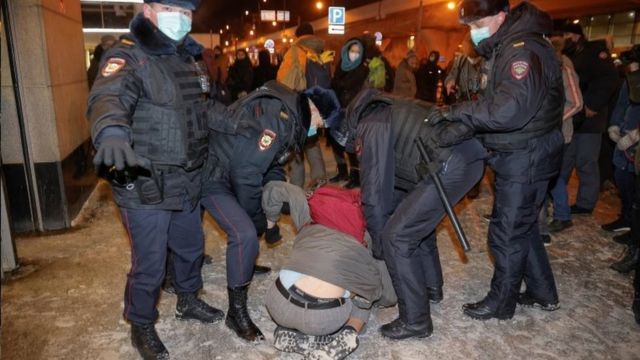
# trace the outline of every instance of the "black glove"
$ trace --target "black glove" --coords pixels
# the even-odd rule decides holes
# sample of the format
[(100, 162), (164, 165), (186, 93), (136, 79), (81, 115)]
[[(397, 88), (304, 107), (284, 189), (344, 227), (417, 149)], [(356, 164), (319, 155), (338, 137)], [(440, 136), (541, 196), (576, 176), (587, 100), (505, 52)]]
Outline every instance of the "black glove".
[(433, 106), (427, 113), (424, 120), (427, 125), (429, 125), (433, 126), (441, 122), (442, 121), (447, 119), (445, 113), (446, 113), (446, 109), (441, 107)]
[(433, 139), (438, 146), (443, 147), (449, 147), (460, 143), (473, 137), (474, 133), (474, 129), (459, 121), (446, 121), (440, 123), (433, 127)]
[(108, 136), (100, 141), (98, 146), (96, 155), (94, 157), (93, 162), (97, 168), (102, 164), (106, 165), (108, 167), (115, 165), (116, 170), (123, 170), (125, 167), (125, 161), (127, 166), (134, 167), (140, 165), (140, 162), (127, 140), (118, 136)]
[(266, 230), (265, 235), (265, 240), (267, 244), (272, 245), (278, 243), (282, 238), (279, 228), (277, 224), (276, 224), (271, 228)]

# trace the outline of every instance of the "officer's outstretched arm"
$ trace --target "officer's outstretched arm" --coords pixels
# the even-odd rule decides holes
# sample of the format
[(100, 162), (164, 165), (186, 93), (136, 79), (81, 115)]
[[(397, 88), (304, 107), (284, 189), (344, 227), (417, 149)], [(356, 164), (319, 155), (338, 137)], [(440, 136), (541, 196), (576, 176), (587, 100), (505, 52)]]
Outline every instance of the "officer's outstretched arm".
[(131, 119), (143, 87), (141, 78), (135, 73), (138, 62), (133, 54), (125, 48), (119, 47), (110, 50), (105, 56), (98, 75), (89, 95), (87, 113), (87, 117), (91, 124), (91, 133), (94, 143), (104, 129), (111, 126), (120, 127), (129, 137)]
[(495, 88), (494, 94), (477, 101), (465, 102), (451, 108), (449, 118), (460, 120), (477, 131), (500, 132), (506, 132), (521, 129), (533, 118), (548, 94), (548, 85), (544, 79), (541, 62), (537, 55), (523, 47), (507, 54), (501, 59), (496, 59)]

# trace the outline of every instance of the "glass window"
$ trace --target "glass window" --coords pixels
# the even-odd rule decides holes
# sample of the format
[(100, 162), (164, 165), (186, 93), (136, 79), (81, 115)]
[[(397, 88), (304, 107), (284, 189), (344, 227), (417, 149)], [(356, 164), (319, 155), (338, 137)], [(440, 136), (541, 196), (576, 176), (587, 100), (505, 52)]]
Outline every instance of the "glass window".
[(609, 22), (612, 15), (600, 15), (598, 16), (592, 16), (590, 19), (590, 23), (589, 32), (586, 34), (589, 39), (598, 39), (603, 38), (607, 36), (609, 32)]
[(635, 11), (626, 11), (628, 12), (618, 13), (613, 15), (612, 29), (612, 33), (615, 46), (626, 46), (631, 44), (634, 25), (636, 15)]

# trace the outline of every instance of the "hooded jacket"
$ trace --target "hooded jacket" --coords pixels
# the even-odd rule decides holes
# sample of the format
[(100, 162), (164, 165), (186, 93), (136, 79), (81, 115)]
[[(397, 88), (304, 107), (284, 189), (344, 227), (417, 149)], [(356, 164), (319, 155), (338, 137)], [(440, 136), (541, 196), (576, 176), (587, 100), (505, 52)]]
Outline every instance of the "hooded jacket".
[(311, 276), (341, 287), (364, 298), (370, 302), (382, 306), (390, 306), (396, 303), (397, 299), (387, 268), (384, 261), (374, 259), (369, 248), (363, 246), (351, 236), (320, 224), (312, 223), (308, 204), (303, 190), (296, 186), (283, 182), (274, 181), (266, 185), (262, 201), (268, 219), (275, 222), (279, 219), (283, 202), (289, 203), (294, 224), (298, 231), (289, 257), (283, 264), (282, 268)]
[(444, 72), (438, 65), (440, 54), (438, 51), (432, 51), (428, 58), (435, 57), (435, 61), (428, 60), (426, 64), (421, 65), (416, 73), (417, 97), (422, 100), (435, 103), (437, 100), (437, 92), (438, 82), (443, 78)]
[(253, 69), (247, 53), (243, 50), (237, 51), (245, 53), (245, 58), (241, 60), (237, 58), (233, 64), (229, 69), (227, 83), (232, 96), (232, 100), (236, 100), (241, 92), (245, 92), (248, 93), (254, 89), (252, 88), (253, 82)]
[(553, 26), (550, 16), (539, 10), (528, 2), (524, 2), (512, 9), (502, 25), (494, 35), (480, 42), (476, 51), (482, 56), (489, 59), (487, 67), (491, 69), (484, 97), (476, 101), (468, 101), (452, 106), (450, 118), (459, 119), (479, 133), (485, 146), (494, 151), (509, 151), (526, 148), (528, 140), (544, 135), (561, 127), (564, 96), (560, 64), (550, 43), (542, 35), (551, 33)]
[(355, 68), (348, 70), (343, 69), (342, 66), (338, 67), (335, 72), (332, 83), (332, 87), (336, 93), (342, 107), (345, 108), (349, 105), (354, 97), (362, 90), (366, 83), (369, 72), (368, 68), (364, 63), (365, 54), (364, 53), (365, 49), (361, 42), (358, 38), (352, 38), (346, 42), (341, 51), (341, 63), (343, 63), (345, 58), (348, 59), (349, 48), (354, 44), (360, 44), (361, 50), (361, 57), (355, 61), (359, 63)]
[(416, 82), (416, 77), (412, 69), (408, 63), (407, 58), (404, 58), (401, 62), (396, 70), (393, 92), (393, 94), (401, 97), (412, 98), (416, 96), (417, 89)]
[(277, 75), (277, 69), (271, 62), (271, 56), (268, 50), (263, 50), (258, 53), (259, 64), (254, 68), (253, 77), (253, 84), (252, 88), (255, 89), (259, 88), (267, 82), (276, 79)]

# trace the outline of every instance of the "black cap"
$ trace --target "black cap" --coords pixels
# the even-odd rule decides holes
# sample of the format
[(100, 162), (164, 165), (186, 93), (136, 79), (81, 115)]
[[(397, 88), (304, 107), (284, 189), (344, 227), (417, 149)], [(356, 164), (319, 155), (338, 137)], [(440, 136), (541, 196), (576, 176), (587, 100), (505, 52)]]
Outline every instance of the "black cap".
[(495, 15), (502, 11), (507, 12), (509, 11), (509, 0), (461, 0), (458, 4), (458, 15), (461, 23), (469, 23), (486, 17)]
[(570, 33), (579, 35), (583, 37), (584, 37), (582, 26), (579, 24), (569, 23), (565, 23), (567, 24), (562, 25), (559, 30), (560, 30), (564, 33)]
[(200, 0), (144, 0), (144, 3), (157, 3), (165, 5), (176, 6), (191, 10), (196, 10), (200, 3)]
[(314, 35), (314, 30), (311, 24), (309, 23), (303, 23), (296, 28), (295, 35), (296, 37), (300, 37), (306, 35)]

